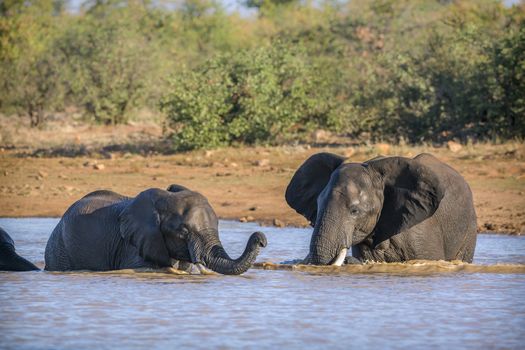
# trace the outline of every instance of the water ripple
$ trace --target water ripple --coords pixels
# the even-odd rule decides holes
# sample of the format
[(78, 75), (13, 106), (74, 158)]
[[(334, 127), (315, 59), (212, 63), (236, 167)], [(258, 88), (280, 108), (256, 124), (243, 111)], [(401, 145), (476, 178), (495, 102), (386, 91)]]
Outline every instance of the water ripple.
[[(0, 273), (0, 348), (35, 349), (99, 349), (122, 348), (130, 349), (187, 347), (193, 349), (227, 348), (294, 349), (327, 348), (342, 349), (363, 347), (400, 349), (413, 348), (522, 348), (525, 341), (525, 281), (523, 267), (525, 263), (525, 239), (519, 237), (479, 235), (474, 264), (454, 262), (413, 262), (402, 264), (374, 264), (347, 266), (341, 268), (282, 265), (281, 261), (306, 257), (311, 230), (262, 228), (255, 225), (221, 221), (221, 239), (232, 256), (240, 255), (251, 232), (260, 230), (266, 233), (269, 243), (259, 257), (257, 267), (240, 276), (204, 275), (182, 275), (165, 270), (54, 273), (46, 272)], [(57, 219), (0, 219), (0, 225), (11, 233), (21, 254), (42, 266), (45, 243)]]

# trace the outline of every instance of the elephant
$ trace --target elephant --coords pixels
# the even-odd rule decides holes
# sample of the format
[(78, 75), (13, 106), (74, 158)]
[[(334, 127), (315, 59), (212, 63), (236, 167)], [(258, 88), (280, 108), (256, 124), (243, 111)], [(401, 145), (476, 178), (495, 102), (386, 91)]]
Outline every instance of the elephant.
[(225, 251), (218, 237), (218, 219), (207, 199), (199, 193), (179, 185), (172, 185), (166, 190), (151, 188), (143, 191), (135, 197), (130, 198), (108, 190), (100, 190), (88, 194), (69, 207), (51, 234), (45, 250), (45, 270), (52, 271), (83, 270), (97, 271), (142, 268), (159, 268), (177, 266), (179, 262), (187, 266), (192, 263), (219, 273), (235, 275), (243, 273), (249, 269), (255, 260), (261, 248), (268, 244), (265, 235), (258, 231), (251, 235), (243, 254), (237, 259), (231, 259)]
[[(308, 220), (313, 228), (308, 255), (303, 262), (318, 265), (340, 265), (344, 263), (361, 263), (365, 261), (386, 262), (399, 262), (416, 259), (437, 260), (460, 260), (472, 263), (476, 242), (477, 228), (475, 211), (470, 187), (461, 175), (451, 167), (429, 154), (424, 153), (412, 158), (395, 156), (389, 157), (380, 156), (362, 163), (352, 162), (348, 159), (331, 153), (317, 153), (306, 160), (294, 174), (286, 190), (285, 197), (288, 204)], [(349, 248), (352, 254), (346, 257)]]
[(39, 268), (32, 263), (17, 254), (15, 248), (14, 242), (7, 232), (0, 227), (0, 271), (28, 271), (39, 270)]

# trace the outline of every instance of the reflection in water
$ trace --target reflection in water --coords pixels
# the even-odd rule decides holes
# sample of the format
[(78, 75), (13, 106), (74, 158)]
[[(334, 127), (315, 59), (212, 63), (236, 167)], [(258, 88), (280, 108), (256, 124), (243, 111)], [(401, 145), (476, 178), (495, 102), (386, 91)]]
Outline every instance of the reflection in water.
[[(304, 258), (307, 252), (311, 231), (306, 229), (292, 229), (260, 228), (253, 224), (221, 222), (221, 238), (226, 248), (234, 257), (241, 254), (251, 231), (260, 230), (267, 234), (269, 246), (261, 252), (256, 268), (241, 276), (203, 275), (183, 274), (175, 270), (128, 270), (101, 272), (26, 272), (20, 273), (0, 272), (0, 348), (49, 348), (72, 349), (115, 348), (173, 348), (177, 347), (202, 348), (358, 348), (522, 348), (525, 339), (523, 331), (525, 324), (525, 270), (525, 239), (521, 237), (479, 235), (474, 265), (455, 262), (429, 262), (415, 261), (403, 264), (373, 264), (326, 267), (278, 264), (284, 260)], [(43, 268), (43, 254), (47, 238), (58, 219), (0, 219), (0, 225), (12, 234), (20, 254)]]

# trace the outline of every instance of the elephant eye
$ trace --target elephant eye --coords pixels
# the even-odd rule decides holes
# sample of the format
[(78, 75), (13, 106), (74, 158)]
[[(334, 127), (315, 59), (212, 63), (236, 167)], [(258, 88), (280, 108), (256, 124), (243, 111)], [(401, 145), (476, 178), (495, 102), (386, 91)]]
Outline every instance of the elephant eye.
[(178, 237), (183, 239), (187, 237), (189, 233), (189, 231), (184, 225), (180, 227), (180, 228), (176, 233), (176, 234)]
[(350, 214), (353, 215), (357, 215), (359, 213), (359, 209), (354, 207), (355, 208), (351, 208), (350, 210)]

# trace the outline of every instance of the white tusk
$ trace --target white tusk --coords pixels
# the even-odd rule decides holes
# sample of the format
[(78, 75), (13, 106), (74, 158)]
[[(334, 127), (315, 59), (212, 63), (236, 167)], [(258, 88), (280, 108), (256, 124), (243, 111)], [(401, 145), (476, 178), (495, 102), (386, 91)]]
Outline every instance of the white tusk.
[(175, 269), (178, 269), (179, 267), (179, 261), (174, 259), (171, 259), (171, 267)]
[(341, 250), (341, 251), (335, 260), (332, 264), (333, 265), (337, 266), (341, 266), (343, 263), (346, 257), (348, 250), (349, 249), (345, 248)]

